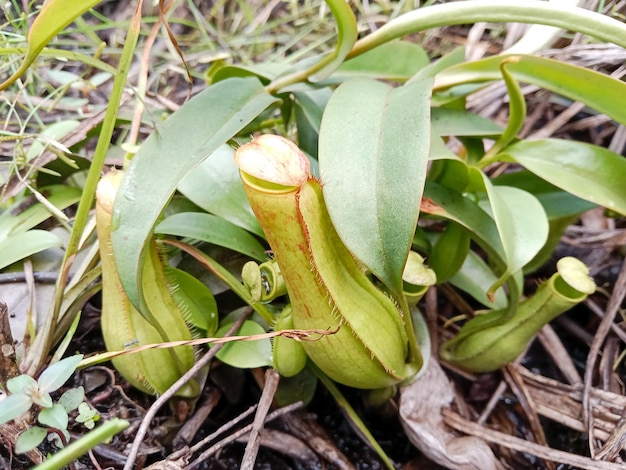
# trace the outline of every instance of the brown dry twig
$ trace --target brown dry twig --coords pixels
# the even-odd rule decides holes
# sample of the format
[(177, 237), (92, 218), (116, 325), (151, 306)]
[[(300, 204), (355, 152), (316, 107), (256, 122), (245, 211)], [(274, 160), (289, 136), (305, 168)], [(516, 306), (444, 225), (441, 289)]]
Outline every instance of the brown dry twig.
[[(156, 399), (146, 414), (134, 440), (126, 463), (123, 470), (132, 470), (141, 444), (148, 430), (149, 425), (156, 415), (159, 409), (181, 388), (212, 360), (223, 345), (219, 344), (212, 348), (200, 359), (196, 363), (192, 368), (179, 379), (162, 395)], [(234, 334), (241, 326), (251, 312), (251, 308), (248, 308), (246, 312), (239, 318), (227, 332), (227, 336)]]

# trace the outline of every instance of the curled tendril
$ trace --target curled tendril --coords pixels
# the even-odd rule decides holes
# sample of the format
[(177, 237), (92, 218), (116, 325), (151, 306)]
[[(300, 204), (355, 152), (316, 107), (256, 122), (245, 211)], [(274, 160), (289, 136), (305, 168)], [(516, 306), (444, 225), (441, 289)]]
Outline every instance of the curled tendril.
[(265, 303), (270, 302), (278, 297), (285, 295), (287, 291), (283, 277), (277, 262), (273, 259), (259, 265), (253, 261), (248, 262), (243, 266), (242, 273), (242, 279), (244, 284), (255, 301)]

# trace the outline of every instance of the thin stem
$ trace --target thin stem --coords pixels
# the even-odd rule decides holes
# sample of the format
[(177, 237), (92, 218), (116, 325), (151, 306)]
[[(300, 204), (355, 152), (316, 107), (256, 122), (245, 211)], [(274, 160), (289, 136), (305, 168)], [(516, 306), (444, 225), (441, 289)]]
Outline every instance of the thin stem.
[(483, 22), (511, 22), (541, 24), (582, 33), (626, 48), (626, 28), (623, 23), (610, 17), (581, 8), (560, 6), (553, 2), (547, 2), (531, 0), (469, 0), (467, 1), (458, 1), (417, 9), (388, 22), (378, 30), (358, 41), (348, 55), (347, 59), (355, 57), (394, 39), (429, 29), (445, 26)]
[(134, 56), (134, 52), (140, 32), (142, 0), (139, 0), (132, 20), (129, 29), (111, 94), (108, 107), (91, 165), (87, 177), (75, 219), (74, 225), (63, 260), (56, 286), (55, 296), (52, 311), (38, 335), (32, 349), (26, 362), (27, 372), (31, 375), (35, 375), (45, 360), (51, 348), (69, 274), (69, 269), (76, 255), (81, 237), (87, 222), (94, 199), (96, 188), (115, 127), (116, 120), (129, 69)]
[(127, 421), (116, 418), (104, 423), (78, 440), (70, 444), (62, 450), (48, 458), (46, 461), (37, 466), (34, 470), (54, 470), (62, 468), (85, 454), (96, 445), (101, 444), (125, 429), (131, 424)]
[[(453, 25), (481, 22), (512, 22), (547, 25), (577, 32), (626, 48), (626, 27), (619, 21), (602, 14), (578, 7), (558, 5), (554, 3), (535, 0), (467, 0), (435, 5), (414, 10), (391, 20), (379, 29), (358, 41), (347, 55), (346, 60), (353, 58), (397, 38), (434, 28)], [(269, 92), (276, 92), (289, 85), (305, 81), (311, 74), (311, 68), (278, 78), (267, 87)], [(330, 61), (329, 57), (324, 57), (324, 63)]]
[(362, 435), (364, 439), (375, 451), (384, 463), (387, 468), (392, 470), (396, 468), (393, 463), (371, 433), (365, 424), (345, 397), (337, 386), (327, 375), (311, 362), (308, 363), (318, 378), (330, 392), (337, 404), (344, 412)]
[[(218, 344), (213, 347), (200, 359), (164, 393), (156, 399), (144, 417), (134, 440), (125, 465), (123, 470), (132, 470), (138, 454), (140, 446), (147, 432), (152, 421), (161, 407), (171, 399), (175, 394), (179, 390), (203, 368), (207, 366), (217, 353), (223, 346), (223, 344)], [(230, 336), (237, 332), (240, 327), (250, 314), (251, 310), (249, 308), (233, 325), (224, 336)]]

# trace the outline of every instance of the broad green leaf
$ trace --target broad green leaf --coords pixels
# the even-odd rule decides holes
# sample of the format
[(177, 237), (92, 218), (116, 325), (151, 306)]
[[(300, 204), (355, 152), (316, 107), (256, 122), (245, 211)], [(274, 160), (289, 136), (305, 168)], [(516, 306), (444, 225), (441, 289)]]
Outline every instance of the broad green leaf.
[(26, 71), (46, 45), (61, 31), (78, 17), (90, 9), (98, 4), (102, 0), (49, 0), (44, 6), (30, 28), (28, 36), (28, 45), (26, 53), (22, 63), (16, 72), (4, 82), (0, 86), (0, 90), (4, 89), (10, 85)]
[(428, 179), (459, 193), (463, 193), (469, 182), (468, 168), (465, 162), (457, 158), (447, 158), (433, 159), (431, 154), (431, 163), (428, 175)]
[(504, 283), (508, 277), (521, 270), (541, 249), (547, 241), (549, 230), (549, 226), (547, 216), (541, 204), (532, 194), (514, 187), (502, 186), (494, 186), (484, 174), (473, 167), (471, 170), (480, 175), (476, 178), (482, 178), (490, 209), (497, 228), (504, 251), (506, 262), (506, 272), (501, 274), (499, 282), (493, 285), (491, 292)]
[(313, 90), (305, 92), (294, 92), (294, 95), (296, 102), (302, 110), (303, 115), (317, 133), (319, 133), (324, 110), (332, 94), (331, 90), (328, 88), (324, 88), (317, 90)]
[(317, 159), (318, 153), (319, 133), (323, 112), (332, 93), (330, 87), (325, 87), (318, 90), (314, 90), (303, 92), (294, 92), (293, 95), (295, 99), (294, 106), (294, 112), (298, 133), (298, 144), (299, 148), (312, 157)]
[(427, 77), (434, 78), (437, 74), (446, 69), (455, 65), (462, 64), (465, 60), (465, 47), (457, 47), (456, 49), (423, 67), (418, 72), (410, 81), (418, 81)]
[(13, 420), (30, 409), (32, 405), (30, 397), (21, 393), (6, 396), (0, 403), (0, 424)]
[(41, 424), (49, 426), (57, 429), (66, 430), (68, 423), (68, 414), (62, 406), (58, 404), (54, 404), (52, 407), (43, 409), (38, 416), (38, 420)]
[(203, 161), (188, 174), (184, 176), (177, 189), (190, 200), (203, 209), (255, 234), (264, 237), (263, 233), (250, 207), (244, 192), (238, 169), (234, 162), (234, 150), (231, 146), (221, 145), (210, 157)]
[(190, 274), (182, 270), (174, 268), (168, 268), (166, 274), (170, 285), (174, 286), (172, 290), (172, 295), (177, 304), (182, 310), (185, 317), (185, 321), (197, 328), (201, 329), (203, 334), (208, 337), (213, 336), (218, 326), (218, 311), (215, 299), (208, 287)]
[(32, 426), (20, 434), (16, 442), (15, 449), (16, 454), (22, 454), (30, 451), (36, 448), (40, 444), (41, 444), (48, 434), (47, 430), (41, 427), (37, 426)]
[(20, 233), (8, 237), (0, 242), (0, 270), (14, 263), (46, 249), (61, 246), (61, 241), (54, 233), (43, 230), (31, 230), (24, 233)]
[(503, 156), (513, 159), (535, 174), (558, 187), (581, 198), (603, 206), (621, 214), (626, 214), (626, 159), (606, 149), (589, 144), (556, 139), (539, 140), (519, 142), (503, 150)]
[(431, 122), (434, 133), (439, 136), (469, 136), (492, 137), (498, 136), (503, 132), (502, 128), (490, 120), (464, 110), (459, 110), (442, 107), (433, 107), (431, 111)]
[(394, 88), (377, 81), (366, 79), (353, 79), (339, 86), (329, 101), (322, 121), (319, 154), (321, 178), (325, 200), (333, 223), (342, 240), (351, 252), (398, 295), (402, 292), (402, 273), (415, 230), (426, 172), (430, 139), (429, 107), (430, 80)]
[(429, 159), (433, 161), (445, 159), (452, 160), (461, 160), (451, 149), (447, 147), (442, 137), (440, 137), (433, 133), (432, 132), (430, 137), (431, 141), (430, 144)]
[(112, 240), (121, 281), (131, 302), (142, 311), (143, 303), (140, 291), (144, 249), (157, 219), (179, 184), (193, 169), (277, 100), (267, 93), (259, 81), (254, 78), (224, 80), (212, 86), (190, 100), (156, 129), (140, 148), (130, 164), (120, 188), (113, 215), (114, 221)]
[(345, 79), (358, 76), (389, 80), (404, 81), (408, 80), (429, 63), (429, 59), (423, 48), (414, 43), (402, 41), (396, 41), (384, 44), (342, 64), (333, 75), (333, 79), (338, 77)]
[(488, 299), (487, 294), (488, 289), (497, 281), (497, 277), (481, 257), (474, 252), (470, 250), (461, 268), (449, 281), (453, 285), (469, 294), (476, 300), (486, 307), (492, 309), (504, 309), (507, 305), (507, 298), (502, 287), (496, 290), (493, 302)]
[[(250, 341), (237, 341), (225, 344), (216, 355), (219, 360), (233, 367), (240, 368), (255, 368), (259, 367), (272, 366), (272, 346), (269, 338)], [(246, 320), (238, 332), (233, 336), (243, 336), (264, 334), (265, 330), (259, 324), (249, 320)], [(226, 324), (220, 328), (216, 334), (217, 337), (223, 337), (233, 324)]]
[(513, 172), (504, 174), (492, 179), (492, 183), (496, 185), (513, 186), (533, 194), (541, 203), (547, 215), (550, 220), (566, 218), (580, 214), (597, 206), (598, 205), (580, 198), (568, 192), (563, 190), (541, 178), (527, 170)]
[(32, 377), (26, 374), (23, 374), (18, 376), (11, 378), (7, 380), (7, 387), (8, 391), (12, 394), (30, 394), (31, 391), (37, 389), (38, 387), (37, 381)]
[[(0, 241), (11, 235), (22, 233), (38, 225), (42, 222), (48, 219), (51, 215), (44, 205), (38, 202), (34, 196), (31, 195), (19, 200), (8, 209), (0, 215)], [(44, 188), (41, 188), (40, 192), (48, 201), (52, 205), (61, 210), (66, 208), (75, 203), (80, 199), (82, 191), (78, 188), (66, 185), (56, 185)]]
[(422, 207), (422, 212), (446, 218), (458, 223), (467, 229), (472, 233), (472, 237), (489, 256), (491, 262), (497, 265), (499, 269), (504, 270), (505, 264), (504, 250), (493, 218), (482, 209), (474, 202), (461, 194), (432, 181), (428, 180), (424, 192), (424, 199), (430, 203), (427, 207)]
[(234, 250), (261, 262), (267, 259), (264, 247), (247, 231), (221, 218), (211, 214), (192, 212), (173, 214), (157, 225), (154, 232), (165, 234), (196, 239)]
[(463, 264), (470, 250), (470, 236), (468, 230), (453, 222), (448, 222), (444, 232), (440, 234), (436, 240), (428, 257), (428, 265), (436, 274), (436, 279), (438, 284), (445, 282), (457, 272)]
[[(555, 60), (535, 56), (515, 55), (516, 62), (507, 63), (507, 69), (515, 80), (535, 85), (583, 103), (609, 116), (620, 123), (626, 125), (626, 107), (621, 105), (620, 97), (626, 96), (626, 83), (594, 71)], [(498, 80), (502, 79), (500, 64), (506, 56), (497, 56), (452, 67), (440, 73), (436, 80), (433, 93), (462, 84)]]
[(543, 247), (533, 259), (524, 266), (524, 274), (531, 273), (543, 266), (548, 260), (553, 258), (555, 250), (561, 241), (561, 239), (567, 228), (578, 220), (578, 215), (574, 215), (561, 218), (553, 218), (549, 220), (549, 235), (547, 240)]
[(84, 388), (81, 386), (76, 388), (72, 388), (64, 392), (62, 396), (58, 399), (58, 404), (62, 406), (65, 410), (68, 413), (78, 408), (79, 405), (84, 401), (85, 395)]
[(38, 379), (39, 389), (43, 392), (51, 392), (55, 391), (63, 385), (74, 373), (83, 357), (83, 354), (78, 354), (66, 358), (46, 368), (41, 374)]

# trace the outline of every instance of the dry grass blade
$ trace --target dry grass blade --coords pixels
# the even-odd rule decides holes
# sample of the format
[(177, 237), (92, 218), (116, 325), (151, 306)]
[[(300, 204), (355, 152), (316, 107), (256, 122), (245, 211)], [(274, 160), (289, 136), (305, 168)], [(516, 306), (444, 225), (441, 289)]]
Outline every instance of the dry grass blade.
[(548, 460), (558, 463), (570, 465), (580, 469), (593, 470), (623, 470), (623, 465), (607, 462), (593, 460), (589, 458), (539, 445), (514, 436), (483, 427), (465, 419), (459, 415), (449, 410), (443, 410), (443, 414), (445, 423), (456, 430), (468, 435), (478, 437), (488, 442), (521, 452), (524, 452)]
[(261, 442), (261, 431), (268, 412), (270, 407), (278, 385), (280, 377), (277, 371), (271, 368), (266, 371), (265, 378), (265, 383), (262, 395), (259, 401), (259, 405), (255, 417), (250, 435), (241, 464), (241, 470), (252, 470), (254, 465)]
[[(583, 414), (582, 407), (584, 388), (582, 383), (571, 385), (565, 384), (553, 379), (534, 374), (519, 366), (518, 371), (523, 379), (530, 396), (534, 403), (539, 414), (581, 432), (585, 432), (586, 428), (582, 418)], [(592, 387), (589, 391), (589, 400), (594, 427), (592, 436), (593, 440), (620, 442), (624, 437), (623, 418), (626, 407), (626, 396)]]
[(591, 395), (592, 383), (595, 372), (596, 361), (601, 347), (605, 340), (614, 321), (614, 319), (626, 295), (626, 259), (623, 263), (605, 314), (598, 328), (588, 355), (584, 377), (583, 410), (583, 415), (585, 426), (588, 431), (590, 439), (590, 447), (591, 455), (595, 456), (595, 450), (593, 444), (592, 434), (594, 426), (591, 410)]
[[(123, 470), (132, 470), (141, 444), (145, 436), (152, 421), (161, 407), (181, 388), (190, 380), (213, 359), (221, 347), (221, 345), (217, 345), (210, 350), (186, 373), (178, 380), (162, 395), (154, 402), (146, 414), (134, 440), (126, 463)], [(227, 332), (227, 336), (234, 334), (241, 326), (252, 310), (249, 308), (246, 314), (242, 315)]]
[[(534, 402), (530, 396), (529, 391), (524, 382), (515, 365), (508, 365), (503, 371), (505, 379), (515, 394), (525, 414), (531, 428), (535, 442), (543, 446), (548, 446), (547, 440), (539, 419), (536, 406)], [(554, 462), (548, 460), (545, 463), (548, 470), (557, 470)]]
[[(190, 470), (204, 463), (209, 456), (214, 454), (223, 448), (228, 444), (235, 441), (241, 437), (249, 433), (252, 429), (252, 423), (251, 425), (246, 426), (223, 440), (217, 443), (203, 453), (186, 467), (184, 467)], [(301, 401), (274, 411), (267, 415), (266, 422), (267, 422), (294, 411), (302, 406)]]

